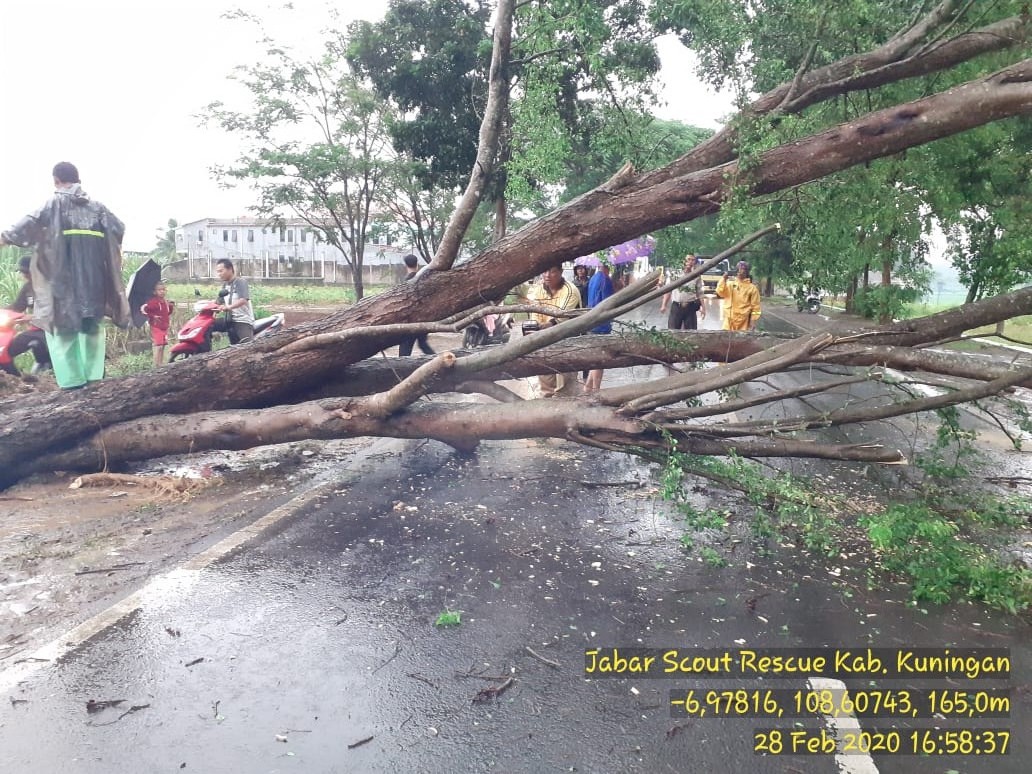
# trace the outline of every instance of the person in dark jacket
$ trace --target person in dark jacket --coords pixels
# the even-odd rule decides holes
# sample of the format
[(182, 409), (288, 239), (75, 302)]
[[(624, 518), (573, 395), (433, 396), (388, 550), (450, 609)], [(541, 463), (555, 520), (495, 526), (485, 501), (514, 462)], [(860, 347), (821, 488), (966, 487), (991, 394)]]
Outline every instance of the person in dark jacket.
[(37, 249), (29, 265), (34, 294), (34, 322), (44, 330), (57, 384), (64, 389), (73, 389), (103, 378), (106, 336), (102, 323), (106, 316), (121, 327), (128, 324), (130, 316), (121, 276), (121, 244), (124, 233), (124, 224), (103, 205), (92, 200), (82, 189), (77, 168), (69, 162), (60, 162), (53, 168), (54, 194), (43, 206), (0, 235), (0, 245), (10, 244)]
[[(420, 336), (406, 338), (399, 343), (399, 356), (406, 357), (411, 355), (414, 344), (418, 343), (419, 347), (424, 354), (429, 355), (436, 353), (429, 344), (427, 338), (427, 333)], [(406, 267), (406, 275), (403, 281), (412, 281), (417, 275), (418, 258), (413, 254), (409, 254), (402, 257)]]

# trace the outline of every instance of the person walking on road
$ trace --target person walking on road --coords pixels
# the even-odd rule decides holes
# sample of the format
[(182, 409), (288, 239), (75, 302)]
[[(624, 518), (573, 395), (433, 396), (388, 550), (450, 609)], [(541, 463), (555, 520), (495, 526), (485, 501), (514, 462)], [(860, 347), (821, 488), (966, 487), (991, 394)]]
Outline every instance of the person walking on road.
[[(703, 304), (703, 292), (702, 279), (701, 275), (691, 283), (684, 285), (664, 295), (660, 305), (660, 314), (664, 313), (669, 305), (668, 330), (679, 330), (684, 329), (697, 330), (699, 316), (705, 319), (705, 308)], [(700, 262), (694, 255), (690, 254), (684, 258), (682, 278), (697, 268)]]
[(40, 208), (0, 235), (0, 246), (9, 244), (36, 248), (30, 267), (34, 297), (34, 323), (44, 330), (56, 382), (61, 389), (77, 389), (104, 377), (106, 337), (103, 321), (106, 316), (119, 326), (128, 325), (130, 314), (121, 276), (123, 223), (102, 204), (91, 199), (82, 189), (78, 169), (70, 162), (60, 162), (52, 169), (55, 194)]
[(741, 260), (737, 265), (737, 276), (729, 281), (729, 275), (725, 272), (717, 284), (715, 292), (726, 303), (723, 329), (735, 331), (750, 331), (754, 329), (761, 314), (760, 295), (758, 288), (752, 283), (749, 273), (749, 264)]
[[(586, 306), (589, 308), (593, 308), (614, 294), (614, 289), (610, 274), (610, 267), (609, 263), (603, 263), (601, 267), (591, 278), (588, 284)], [(596, 392), (600, 389), (604, 369), (591, 369), (588, 374), (584, 387), (584, 394)], [(591, 329), (590, 333), (601, 334), (610, 334), (612, 330), (612, 321), (607, 321)]]

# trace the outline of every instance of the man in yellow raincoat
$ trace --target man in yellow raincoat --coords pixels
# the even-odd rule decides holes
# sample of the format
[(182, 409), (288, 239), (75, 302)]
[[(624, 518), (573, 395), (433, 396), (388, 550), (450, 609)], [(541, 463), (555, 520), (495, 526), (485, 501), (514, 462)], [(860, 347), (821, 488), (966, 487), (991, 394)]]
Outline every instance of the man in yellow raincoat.
[(723, 300), (723, 326), (724, 330), (743, 331), (750, 331), (754, 329), (761, 313), (759, 289), (752, 283), (749, 273), (749, 263), (740, 261), (737, 266), (737, 276), (729, 280), (726, 272), (718, 282), (714, 292)]

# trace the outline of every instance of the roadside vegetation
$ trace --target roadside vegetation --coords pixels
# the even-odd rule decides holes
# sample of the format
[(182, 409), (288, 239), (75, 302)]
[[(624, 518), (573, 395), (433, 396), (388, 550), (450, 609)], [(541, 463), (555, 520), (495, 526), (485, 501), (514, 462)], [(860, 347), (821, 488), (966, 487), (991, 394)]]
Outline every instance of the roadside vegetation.
[[(684, 518), (681, 545), (709, 566), (719, 566), (716, 547), (731, 540), (734, 524), (745, 521), (755, 549), (762, 555), (788, 543), (834, 563), (848, 554), (873, 588), (883, 588), (900, 579), (908, 584), (913, 603), (943, 604), (955, 601), (974, 601), (1015, 614), (1032, 609), (1032, 570), (1018, 553), (1032, 523), (1032, 498), (1011, 493), (1021, 480), (991, 475), (974, 433), (963, 428), (956, 408), (939, 411), (935, 441), (917, 455), (910, 467), (896, 469), (896, 486), (865, 486), (863, 498), (843, 487), (837, 492), (832, 479), (808, 480), (742, 458), (721, 459), (676, 453), (669, 456), (663, 471), (661, 495), (675, 505)], [(741, 506), (699, 509), (694, 491), (702, 480), (714, 481), (745, 496)], [(1027, 415), (1018, 420), (1025, 432), (1032, 430)]]

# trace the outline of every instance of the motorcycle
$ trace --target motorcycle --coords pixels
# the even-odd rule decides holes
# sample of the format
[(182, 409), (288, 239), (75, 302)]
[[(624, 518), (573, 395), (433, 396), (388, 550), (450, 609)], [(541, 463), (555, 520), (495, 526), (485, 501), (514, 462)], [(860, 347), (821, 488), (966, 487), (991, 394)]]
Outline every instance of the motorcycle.
[(169, 362), (211, 351), (212, 335), (217, 319), (217, 315), (220, 304), (214, 301), (197, 301), (193, 307), (195, 315), (181, 327), (177, 334), (177, 343), (171, 348)]
[(464, 329), (463, 348), (470, 349), (480, 346), (495, 344), (500, 344), (508, 342), (514, 322), (510, 314), (497, 315), (492, 314), (476, 320)]
[[(29, 323), (31, 316), (11, 310), (0, 310), (0, 370), (15, 376), (20, 376), (20, 372), (14, 362), (14, 358), (23, 352), (31, 352), (36, 360), (30, 373), (36, 374), (39, 370), (50, 367), (49, 355), (43, 331), (30, 325), (29, 330), (22, 334), (17, 334), (17, 325)], [(23, 337), (19, 344), (14, 344), (18, 335)]]
[[(219, 301), (199, 301), (194, 304), (195, 315), (177, 333), (177, 343), (171, 348), (169, 362), (179, 359), (210, 352), (212, 347), (212, 335), (216, 329), (218, 311), (224, 294), (220, 293)], [(270, 334), (281, 329), (285, 323), (284, 313), (276, 313), (269, 316), (257, 319), (253, 325), (254, 338)]]
[(798, 311), (816, 314), (820, 311), (822, 300), (818, 294), (812, 292), (796, 299)]

